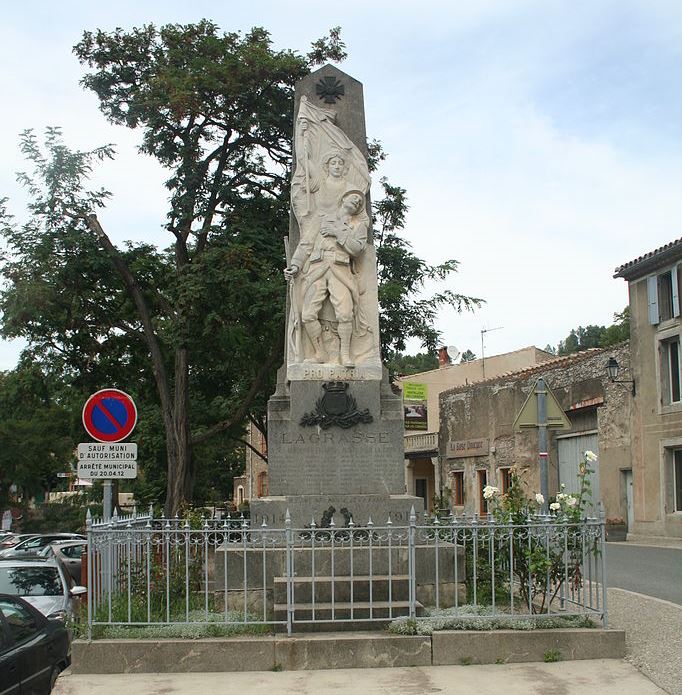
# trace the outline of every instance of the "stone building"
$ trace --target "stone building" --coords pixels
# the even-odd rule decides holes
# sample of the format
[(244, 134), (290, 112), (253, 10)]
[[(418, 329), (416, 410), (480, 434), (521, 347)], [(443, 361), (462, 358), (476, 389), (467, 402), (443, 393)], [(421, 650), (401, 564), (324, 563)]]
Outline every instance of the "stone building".
[(238, 508), (245, 502), (268, 496), (268, 467), (266, 459), (267, 455), (267, 442), (262, 433), (253, 423), (249, 423), (245, 438), (246, 445), (245, 450), (245, 468), (243, 476), (234, 477), (233, 488), (233, 505)]
[(629, 367), (629, 346), (625, 343), (606, 349), (593, 349), (549, 360), (534, 366), (443, 392), (440, 398), (440, 429), (439, 450), (443, 485), (448, 488), (453, 510), (482, 514), (487, 511), (482, 489), (489, 484), (506, 491), (512, 465), (520, 473), (529, 493), (540, 492), (537, 428), (514, 433), (513, 423), (539, 377), (544, 378), (572, 425), (570, 430), (549, 431), (549, 493), (554, 496), (563, 482), (568, 492), (577, 490), (577, 469), (584, 450), (592, 450), (600, 456), (592, 477), (593, 501), (603, 499), (608, 517), (627, 519), (627, 481), (631, 471), (629, 422), (632, 400), (629, 388), (610, 380), (606, 368), (609, 358), (614, 357), (624, 369)]
[(406, 430), (405, 439), (405, 469), (406, 489), (407, 493), (423, 497), (426, 510), (432, 510), (434, 495), (439, 495), (443, 485), (440, 478), (440, 467), (438, 449), (438, 435), (440, 419), (439, 410), (439, 398), (441, 393), (446, 390), (535, 365), (552, 358), (551, 354), (534, 346), (530, 346), (515, 351), (459, 363), (453, 364), (445, 347), (439, 349), (439, 368), (406, 376), (398, 377), (395, 382), (403, 391), (406, 384), (420, 384), (426, 387), (427, 422), (423, 431)]
[(682, 537), (682, 386), (680, 344), (680, 303), (682, 276), (682, 238), (617, 267), (614, 277), (626, 280), (629, 284), (631, 339), (631, 371), (621, 368), (622, 380), (633, 380), (636, 389), (631, 421), (634, 516), (630, 532), (638, 535)]

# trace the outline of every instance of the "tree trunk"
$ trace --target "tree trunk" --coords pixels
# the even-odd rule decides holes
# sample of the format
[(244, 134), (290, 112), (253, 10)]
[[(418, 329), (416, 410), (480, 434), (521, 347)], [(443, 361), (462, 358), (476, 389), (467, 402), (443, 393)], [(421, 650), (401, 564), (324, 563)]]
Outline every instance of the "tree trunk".
[(191, 499), (194, 473), (192, 464), (189, 419), (189, 361), (187, 348), (181, 347), (176, 350), (175, 359), (175, 382), (174, 405), (172, 417), (171, 437), (167, 436), (167, 440), (172, 439), (172, 451), (169, 447), (168, 456), (167, 493), (165, 511), (167, 516), (173, 516), (179, 512), (183, 504)]

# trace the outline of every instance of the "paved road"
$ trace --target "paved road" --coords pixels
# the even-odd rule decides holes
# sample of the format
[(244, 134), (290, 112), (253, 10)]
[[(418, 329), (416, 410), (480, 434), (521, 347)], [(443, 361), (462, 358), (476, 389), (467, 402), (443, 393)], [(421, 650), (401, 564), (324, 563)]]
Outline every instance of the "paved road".
[(607, 582), (609, 587), (616, 587), (633, 591), (669, 601), (682, 605), (682, 549), (645, 546), (626, 543), (607, 543), (606, 557), (607, 561)]

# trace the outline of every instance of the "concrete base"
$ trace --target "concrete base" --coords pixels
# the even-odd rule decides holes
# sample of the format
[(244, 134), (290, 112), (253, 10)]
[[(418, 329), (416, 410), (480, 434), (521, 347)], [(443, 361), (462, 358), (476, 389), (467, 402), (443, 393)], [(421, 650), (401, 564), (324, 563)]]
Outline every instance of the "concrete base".
[(625, 632), (621, 630), (579, 629), (571, 629), (518, 631), (514, 630), (479, 631), (440, 631), (432, 633), (433, 665), (480, 664), (488, 664), (544, 661), (547, 652), (556, 652), (559, 660), (574, 660), (604, 658), (623, 658), (625, 654)]
[(431, 636), (409, 636), (363, 633), (297, 635), (292, 637), (274, 636), (189, 640), (75, 640), (72, 645), (72, 670), (74, 674), (216, 672), (286, 670), (303, 670), (443, 665), (448, 664), (542, 662), (549, 651), (557, 651), (562, 660), (583, 659), (623, 658), (625, 654), (625, 632), (617, 630), (581, 629), (475, 632), (471, 631), (436, 632)]

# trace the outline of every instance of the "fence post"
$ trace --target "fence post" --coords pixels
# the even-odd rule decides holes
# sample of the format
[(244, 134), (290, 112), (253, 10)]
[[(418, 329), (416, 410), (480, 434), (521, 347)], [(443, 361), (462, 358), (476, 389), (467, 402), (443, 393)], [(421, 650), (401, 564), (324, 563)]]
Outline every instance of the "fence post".
[(603, 624), (604, 629), (608, 627), (607, 596), (606, 562), (605, 529), (605, 509), (602, 501), (600, 499), (599, 506), (600, 540), (601, 572), (602, 598)]
[(409, 519), (408, 542), (408, 563), (409, 585), (409, 618), (416, 618), (416, 578), (415, 555), (416, 518), (414, 505), (411, 508)]
[(86, 550), (87, 574), (87, 592), (88, 636), (88, 641), (92, 641), (93, 602), (93, 591), (94, 589), (92, 577), (93, 573), (92, 569), (94, 552), (93, 550), (92, 516), (89, 508), (86, 514), (87, 545)]
[(287, 508), (285, 516), (286, 557), (286, 573), (287, 581), (286, 583), (287, 589), (286, 593), (287, 597), (287, 634), (290, 636), (292, 632), (293, 606), (293, 578), (292, 555), (292, 538), (291, 519), (289, 509)]

